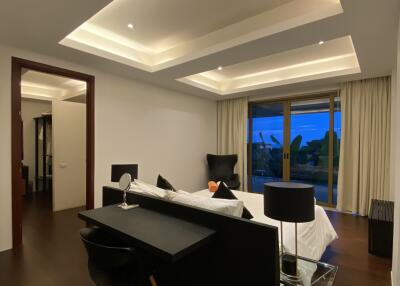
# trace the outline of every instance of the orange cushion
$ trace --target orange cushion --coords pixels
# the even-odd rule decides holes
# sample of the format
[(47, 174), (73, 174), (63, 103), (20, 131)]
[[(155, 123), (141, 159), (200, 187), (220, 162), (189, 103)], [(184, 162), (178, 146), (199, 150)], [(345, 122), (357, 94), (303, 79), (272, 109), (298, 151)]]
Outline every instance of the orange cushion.
[(208, 184), (208, 188), (210, 191), (211, 192), (216, 192), (218, 188), (218, 184), (214, 181), (209, 181)]

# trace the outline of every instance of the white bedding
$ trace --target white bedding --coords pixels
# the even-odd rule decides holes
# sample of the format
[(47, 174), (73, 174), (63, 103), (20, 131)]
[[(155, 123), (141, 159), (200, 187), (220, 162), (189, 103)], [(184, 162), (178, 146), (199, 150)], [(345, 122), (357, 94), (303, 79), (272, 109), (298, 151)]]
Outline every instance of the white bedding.
[[(315, 205), (315, 220), (311, 222), (298, 224), (298, 255), (316, 260), (320, 260), (327, 246), (334, 240), (338, 238), (337, 234), (329, 220), (323, 208), (319, 206)], [(236, 191), (233, 191), (236, 197), (240, 200), (244, 202), (244, 206), (250, 211), (254, 218), (252, 220), (262, 223), (275, 226), (279, 228), (280, 226), (280, 222), (269, 218), (264, 215), (263, 208), (263, 195), (259, 194)], [(287, 223), (283, 222), (283, 244), (285, 250), (291, 253), (295, 253), (294, 223)], [(195, 194), (210, 197), (214, 194), (207, 189), (196, 192)]]

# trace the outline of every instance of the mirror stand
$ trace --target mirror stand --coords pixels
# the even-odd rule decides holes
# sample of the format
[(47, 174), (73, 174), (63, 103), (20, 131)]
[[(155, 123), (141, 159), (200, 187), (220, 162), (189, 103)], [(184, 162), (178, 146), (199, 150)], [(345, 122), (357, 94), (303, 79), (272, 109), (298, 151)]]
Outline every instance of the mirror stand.
[(127, 210), (138, 207), (139, 206), (138, 204), (128, 205), (126, 201), (126, 193), (129, 189), (131, 184), (131, 175), (127, 173), (126, 173), (121, 176), (119, 183), (120, 188), (123, 190), (123, 202), (117, 207), (124, 209), (122, 210)]

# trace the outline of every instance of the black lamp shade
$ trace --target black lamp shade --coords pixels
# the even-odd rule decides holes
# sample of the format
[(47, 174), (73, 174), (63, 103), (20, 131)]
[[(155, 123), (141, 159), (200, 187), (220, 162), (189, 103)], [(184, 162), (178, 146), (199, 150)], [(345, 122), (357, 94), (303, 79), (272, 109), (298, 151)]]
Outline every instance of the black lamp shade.
[(313, 221), (315, 217), (314, 202), (314, 187), (310, 185), (298, 183), (286, 182), (272, 182), (264, 184), (264, 214), (273, 219), (286, 222), (292, 222), (297, 223)]
[(130, 174), (132, 179), (137, 179), (138, 177), (138, 165), (136, 164), (113, 164), (111, 170), (111, 181), (114, 182), (119, 182), (120, 179), (123, 174), (128, 173)]

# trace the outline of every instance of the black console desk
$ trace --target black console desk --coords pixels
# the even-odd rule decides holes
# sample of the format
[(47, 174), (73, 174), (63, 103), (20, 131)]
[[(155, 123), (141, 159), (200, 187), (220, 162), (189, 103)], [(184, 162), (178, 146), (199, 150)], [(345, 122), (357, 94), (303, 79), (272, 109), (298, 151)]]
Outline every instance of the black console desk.
[(216, 234), (215, 230), (162, 213), (140, 207), (135, 208), (128, 210), (123, 210), (114, 205), (106, 206), (106, 207), (80, 212), (78, 216), (83, 220), (89, 223), (103, 228), (117, 235), (121, 235), (131, 240), (136, 245), (168, 262), (174, 262), (187, 255), (209, 242)]

